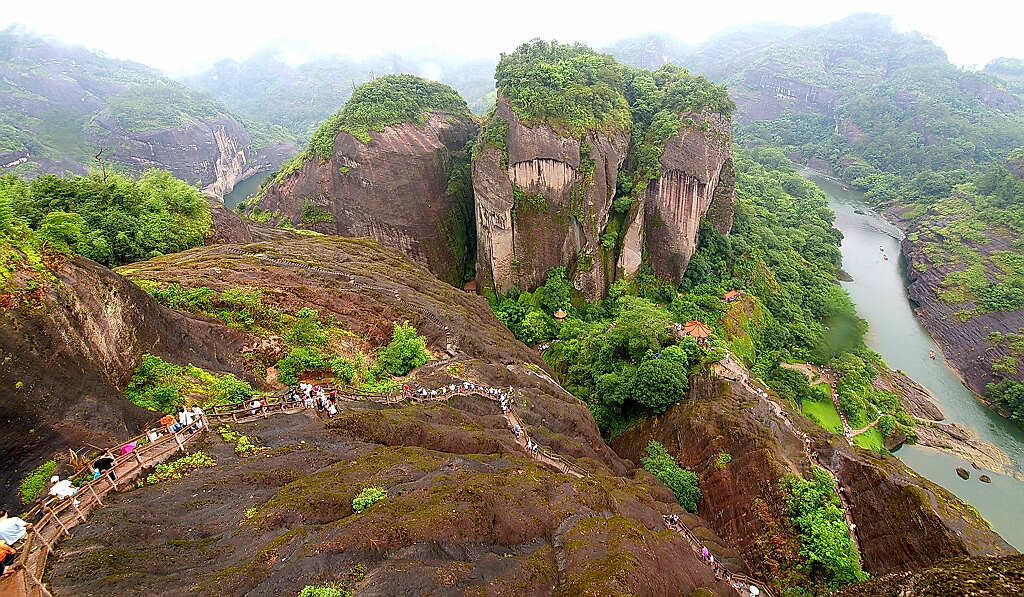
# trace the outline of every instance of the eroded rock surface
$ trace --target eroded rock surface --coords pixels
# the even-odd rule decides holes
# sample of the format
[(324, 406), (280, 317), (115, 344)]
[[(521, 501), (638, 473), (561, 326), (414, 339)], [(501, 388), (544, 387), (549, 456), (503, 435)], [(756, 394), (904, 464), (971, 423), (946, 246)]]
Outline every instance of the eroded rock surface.
[[(801, 432), (813, 439), (819, 461), (838, 478), (848, 502), (865, 570), (875, 574), (924, 566), (953, 555), (1007, 555), (1015, 552), (972, 510), (947, 491), (913, 473), (896, 458), (854, 448), (793, 412), (757, 397), (738, 384), (719, 380), (697, 379), (687, 400), (654, 420), (635, 426), (612, 442), (618, 454), (637, 463), (650, 439), (661, 442), (681, 465), (695, 471), (700, 479), (704, 496), (697, 511), (717, 533), (741, 550), (749, 567), (766, 578), (779, 573), (777, 547), (793, 540), (779, 531), (786, 527), (777, 523), (787, 516), (779, 481), (786, 474), (807, 474), (811, 463), (803, 449)], [(731, 462), (722, 469), (713, 464), (718, 453), (731, 454)]]
[[(386, 246), (398, 249), (413, 261), (426, 266), (440, 278), (460, 286), (470, 257), (468, 238), (472, 238), (473, 207), (466, 199), (450, 195), (448, 185), (453, 153), (464, 151), (467, 142), (476, 135), (477, 125), (468, 117), (433, 113), (422, 127), (408, 122), (387, 127), (383, 132), (371, 131), (372, 141), (366, 145), (346, 131), (338, 131), (331, 156), (325, 162), (316, 157), (306, 159), (298, 171), (270, 187), (260, 202), (261, 208), (274, 212), (298, 225), (305, 223), (317, 231), (352, 237), (369, 236)], [(309, 217), (312, 208), (331, 216), (314, 222)]]
[(602, 297), (614, 275), (610, 265), (601, 261), (600, 236), (609, 220), (618, 169), (627, 154), (628, 131), (609, 133), (590, 131), (580, 138), (563, 137), (546, 124), (525, 125), (503, 98), (499, 98), (493, 118), (508, 122), (506, 169), (502, 152), (492, 147), (487, 148), (473, 161), (473, 181), (476, 206), (478, 288), (492, 287), (501, 294), (513, 288), (532, 289), (544, 283), (549, 268), (566, 265), (576, 287), (590, 300)]
[[(495, 319), (484, 299), (440, 282), (427, 271), (367, 238), (301, 237), (288, 240), (241, 245), (214, 245), (135, 264), (123, 271), (138, 278), (212, 288), (259, 287), (273, 306), (289, 313), (308, 305), (353, 333), (353, 349), (370, 350), (388, 340), (392, 322), (408, 319), (428, 338), (428, 349), (440, 355), (456, 329), (459, 356), (416, 369), (407, 380), (411, 385), (429, 387), (464, 379), (492, 386), (513, 386), (518, 390), (517, 407), (532, 437), (588, 473), (578, 479), (527, 458), (518, 447), (496, 402), (478, 396), (458, 396), (447, 402), (389, 406), (368, 402), (342, 402), (342, 412), (326, 423), (308, 414), (282, 415), (237, 429), (269, 449), (251, 458), (239, 458), (228, 444), (211, 434), (198, 446), (214, 456), (218, 464), (180, 479), (105, 498), (106, 506), (77, 527), (54, 560), (47, 580), (58, 594), (173, 594), (268, 595), (297, 594), (305, 584), (344, 582), (359, 595), (451, 594), (502, 595), (594, 594), (676, 596), (706, 587), (715, 595), (737, 595), (731, 585), (718, 581), (681, 534), (665, 529), (661, 515), (676, 512), (730, 570), (743, 571), (742, 559), (702, 521), (683, 512), (670, 491), (644, 472), (634, 473), (602, 440), (587, 406), (554, 384), (536, 352), (515, 341), (510, 332)], [(352, 497), (369, 485), (384, 486), (390, 495), (361, 514), (352, 511)], [(366, 575), (348, 575), (359, 564)]]
[(631, 276), (639, 269), (644, 250), (657, 275), (679, 283), (696, 248), (699, 225), (710, 209), (712, 220), (719, 232), (726, 234), (731, 228), (735, 177), (733, 172), (731, 127), (729, 118), (718, 114), (687, 114), (683, 115), (683, 125), (677, 134), (668, 139), (660, 160), (661, 168), (659, 177), (648, 184), (644, 201), (631, 212), (618, 268), (622, 275)]

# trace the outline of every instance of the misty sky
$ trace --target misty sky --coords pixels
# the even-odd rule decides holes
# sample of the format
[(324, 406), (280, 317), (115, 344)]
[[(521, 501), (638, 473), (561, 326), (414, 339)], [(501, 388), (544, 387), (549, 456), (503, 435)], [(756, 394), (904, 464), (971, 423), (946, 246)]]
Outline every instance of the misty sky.
[(623, 2), (562, 0), (504, 2), (351, 0), (289, 2), (285, 0), (244, 2), (180, 0), (175, 2), (61, 0), (57, 2), (9, 2), (0, 15), (0, 29), (16, 22), (69, 43), (81, 44), (115, 57), (136, 60), (175, 75), (194, 73), (225, 57), (241, 59), (270, 42), (295, 39), (294, 47), (309, 47), (316, 51), (365, 56), (382, 52), (429, 48), (454, 56), (492, 58), (533, 37), (586, 42), (599, 46), (628, 36), (660, 30), (693, 44), (724, 28), (763, 21), (800, 25), (823, 24), (859, 11), (891, 14), (899, 27), (921, 31), (945, 49), (955, 64), (980, 66), (996, 56), (1024, 57), (1024, 2), (1017, 0), (958, 2), (879, 0), (773, 2), (761, 0), (714, 2), (628, 0)]

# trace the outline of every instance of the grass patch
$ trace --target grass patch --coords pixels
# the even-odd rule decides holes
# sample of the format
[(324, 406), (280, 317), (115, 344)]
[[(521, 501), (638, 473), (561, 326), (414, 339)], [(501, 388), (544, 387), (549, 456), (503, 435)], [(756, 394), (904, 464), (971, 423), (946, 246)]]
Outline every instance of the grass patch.
[[(824, 428), (836, 434), (841, 434), (844, 432), (842, 421), (833, 403), (827, 399), (819, 400), (805, 400), (802, 404), (802, 414)], [(820, 385), (814, 388), (816, 389), (823, 386)], [(827, 390), (829, 386), (824, 386)]]
[(885, 449), (884, 440), (879, 429), (875, 426), (861, 434), (854, 436), (853, 440), (856, 445), (862, 448), (880, 452)]

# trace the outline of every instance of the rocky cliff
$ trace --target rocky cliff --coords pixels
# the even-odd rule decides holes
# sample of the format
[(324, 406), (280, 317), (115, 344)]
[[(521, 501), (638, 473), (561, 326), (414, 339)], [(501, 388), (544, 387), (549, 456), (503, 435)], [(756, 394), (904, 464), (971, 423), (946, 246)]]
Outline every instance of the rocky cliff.
[(833, 115), (840, 94), (832, 89), (799, 81), (769, 69), (751, 69), (744, 74), (744, 82), (746, 90), (736, 95), (737, 102), (741, 118), (747, 122), (776, 119), (789, 112), (818, 113), (828, 115)]
[(138, 287), (108, 269), (83, 258), (44, 254), (42, 269), (27, 267), (25, 258), (17, 259), (15, 269), (0, 295), (0, 379), (4, 380), (0, 389), (0, 453), (7, 464), (0, 473), (0, 501), (17, 507), (16, 487), (22, 476), (55, 451), (82, 447), (86, 442), (101, 446), (132, 435), (159, 416), (129, 403), (121, 394), (143, 353), (149, 352), (181, 364), (192, 363), (209, 370), (242, 372), (240, 335), (233, 330), (162, 307)]
[(97, 147), (110, 149), (103, 156), (105, 160), (126, 165), (135, 172), (154, 167), (169, 170), (177, 177), (191, 184), (198, 184), (205, 193), (220, 199), (227, 194), (249, 169), (251, 138), (243, 125), (230, 116), (223, 114), (211, 119), (198, 121), (179, 128), (162, 128), (134, 131), (122, 129), (108, 109), (97, 115), (86, 132), (86, 140)]
[[(466, 143), (476, 135), (477, 125), (470, 117), (434, 112), (420, 125), (405, 121), (370, 133), (373, 139), (367, 144), (342, 129), (336, 134), (330, 156), (326, 161), (314, 156), (306, 158), (296, 172), (269, 187), (259, 203), (260, 208), (273, 212), (297, 225), (304, 225), (318, 231), (352, 237), (367, 236), (401, 251), (412, 260), (427, 267), (445, 281), (461, 286), (470, 256), (468, 240), (472, 233), (472, 199), (458, 193), (449, 183), (454, 159), (464, 156)], [(320, 218), (309, 215), (320, 212)]]
[(719, 232), (727, 234), (732, 226), (732, 205), (735, 193), (735, 179), (732, 162), (732, 140), (730, 119), (719, 114), (709, 113), (700, 114), (684, 113), (679, 131), (668, 140), (660, 158), (660, 172), (658, 178), (649, 182), (642, 201), (631, 211), (618, 263), (619, 275), (634, 275), (642, 263), (645, 250), (648, 261), (659, 276), (679, 283), (696, 248), (699, 224), (710, 211), (712, 220)]
[(216, 197), (223, 197), (243, 175), (252, 159), (251, 138), (245, 127), (215, 101), (166, 78), (158, 72), (140, 64), (107, 58), (82, 48), (64, 46), (12, 29), (0, 33), (0, 129), (0, 173), (13, 171), (22, 175), (84, 173), (96, 166), (95, 155), (102, 149), (104, 162), (125, 167), (137, 172), (154, 167), (165, 169)]
[[(926, 241), (942, 242), (935, 237), (939, 224), (931, 220), (926, 227), (907, 227), (908, 234), (901, 242), (901, 254), (907, 266), (908, 294), (918, 318), (942, 349), (942, 355), (972, 391), (981, 395), (988, 383), (1004, 378), (1024, 381), (1024, 368), (1015, 367), (1013, 371), (1004, 371), (998, 376), (993, 371), (993, 365), (1005, 358), (1014, 359), (1017, 355), (1012, 343), (1006, 340), (996, 343), (989, 341), (990, 335), (997, 332), (1004, 338), (1024, 332), (1024, 308), (1013, 311), (977, 312), (978, 306), (973, 300), (954, 302), (940, 298), (940, 293), (948, 287), (946, 283), (948, 274), (965, 268), (954, 258), (937, 257), (926, 249)], [(987, 260), (997, 251), (1014, 251), (1016, 236), (996, 230), (987, 230), (988, 242), (979, 244), (964, 240), (960, 241)], [(993, 266), (988, 266), (987, 276), (992, 283), (998, 281), (998, 270)], [(969, 317), (962, 316), (970, 311)]]
[[(695, 378), (689, 398), (657, 418), (635, 426), (612, 442), (617, 454), (637, 463), (650, 439), (660, 441), (681, 465), (697, 473), (704, 496), (697, 512), (720, 535), (741, 550), (748, 566), (759, 574), (778, 579), (780, 573), (795, 564), (786, 554), (794, 539), (784, 522), (788, 516), (779, 482), (786, 474), (807, 475), (812, 462), (803, 448), (802, 432), (814, 441), (818, 464), (836, 475), (843, 490), (865, 569), (873, 575), (923, 566), (954, 555), (1008, 555), (1015, 551), (987, 526), (983, 519), (944, 489), (916, 475), (895, 458), (851, 447), (782, 405), (779, 398), (763, 399), (739, 384), (722, 379)], [(725, 467), (715, 466), (717, 454), (731, 454), (731, 460)]]
[(568, 266), (576, 287), (590, 300), (602, 297), (614, 274), (600, 262), (600, 236), (609, 220), (618, 169), (625, 157), (628, 143), (627, 130), (609, 134), (591, 130), (580, 138), (562, 136), (546, 124), (525, 125), (503, 98), (499, 97), (492, 119), (503, 126), (507, 123), (506, 156), (498, 147), (486, 147), (473, 161), (473, 181), (476, 204), (478, 276), (478, 287), (492, 287), (501, 294), (515, 287), (526, 289), (542, 285), (550, 267)]
[[(57, 594), (142, 593), (297, 594), (304, 585), (338, 581), (365, 595), (432, 594), (529, 595), (573, 594), (679, 596), (704, 588), (717, 595), (736, 595), (734, 587), (717, 579), (683, 534), (665, 529), (662, 515), (676, 512), (729, 571), (744, 571), (737, 553), (697, 518), (683, 513), (670, 492), (647, 473), (635, 473), (605, 445), (586, 406), (554, 383), (537, 353), (519, 343), (493, 315), (484, 299), (443, 284), (426, 270), (367, 238), (299, 237), (287, 240), (244, 245), (214, 245), (131, 265), (121, 270), (135, 278), (212, 289), (259, 288), (270, 305), (287, 314), (309, 306), (349, 332), (350, 349), (370, 352), (387, 341), (393, 321), (410, 320), (427, 339), (428, 349), (441, 356), (454, 340), (456, 356), (415, 369), (403, 382), (430, 388), (460, 380), (518, 389), (517, 407), (532, 438), (582, 470), (582, 478), (562, 473), (530, 458), (518, 447), (496, 402), (477, 396), (392, 406), (360, 401), (341, 401), (342, 412), (327, 423), (306, 414), (279, 417), (237, 429), (268, 450), (253, 458), (241, 458), (215, 435), (200, 441), (218, 464), (186, 478), (110, 496), (54, 557), (48, 581)], [(386, 487), (389, 497), (361, 514), (352, 511), (352, 497), (368, 484)], [(65, 384), (69, 398), (80, 394), (76, 379)]]

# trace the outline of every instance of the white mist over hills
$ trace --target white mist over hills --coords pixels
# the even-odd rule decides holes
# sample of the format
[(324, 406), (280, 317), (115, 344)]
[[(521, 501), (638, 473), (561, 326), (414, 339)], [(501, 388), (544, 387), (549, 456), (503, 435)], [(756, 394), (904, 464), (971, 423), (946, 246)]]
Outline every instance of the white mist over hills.
[(173, 6), (113, 0), (97, 4), (64, 2), (13, 4), (0, 13), (0, 28), (18, 23), (37, 33), (104, 52), (108, 56), (138, 61), (179, 77), (197, 73), (226, 58), (239, 60), (268, 49), (293, 66), (332, 54), (358, 58), (387, 54), (441, 56), (447, 61), (491, 59), (532, 37), (585, 42), (600, 47), (623, 38), (659, 29), (687, 44), (696, 44), (721, 31), (751, 23), (772, 22), (799, 26), (823, 24), (857, 12), (878, 12), (892, 15), (898, 28), (920, 31), (946, 50), (952, 63), (974, 67), (1000, 56), (1024, 57), (1024, 38), (1019, 33), (1019, 24), (1024, 18), (1024, 3), (986, 0), (973, 3), (970, 10), (923, 1), (898, 2), (863, 0), (840, 3), (799, 1), (782, 4), (737, 0), (727, 5), (712, 3), (647, 2), (601, 10), (590, 2), (520, 2), (513, 7), (458, 0), (442, 4), (394, 2), (350, 3), (309, 2), (298, 5), (247, 3), (215, 3), (184, 0)]

